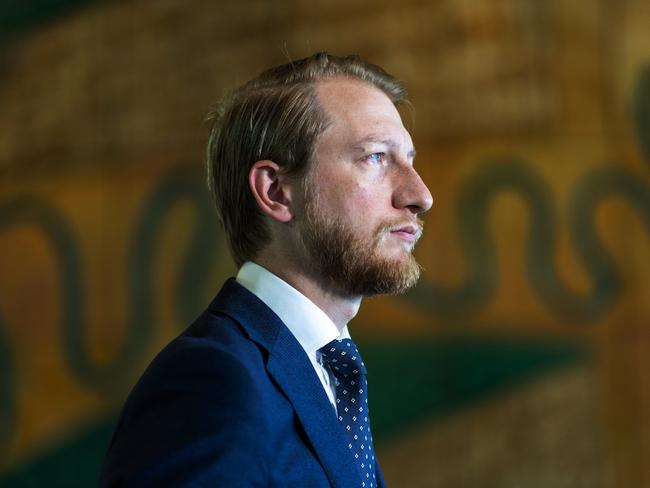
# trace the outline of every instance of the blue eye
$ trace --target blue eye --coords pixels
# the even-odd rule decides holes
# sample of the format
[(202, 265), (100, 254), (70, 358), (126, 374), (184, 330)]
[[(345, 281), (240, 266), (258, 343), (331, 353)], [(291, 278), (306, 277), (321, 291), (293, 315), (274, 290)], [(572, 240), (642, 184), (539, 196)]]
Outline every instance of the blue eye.
[(381, 152), (376, 152), (378, 153), (373, 153), (367, 156), (366, 157), (367, 160), (374, 163), (380, 163), (384, 161), (385, 157), (385, 153)]

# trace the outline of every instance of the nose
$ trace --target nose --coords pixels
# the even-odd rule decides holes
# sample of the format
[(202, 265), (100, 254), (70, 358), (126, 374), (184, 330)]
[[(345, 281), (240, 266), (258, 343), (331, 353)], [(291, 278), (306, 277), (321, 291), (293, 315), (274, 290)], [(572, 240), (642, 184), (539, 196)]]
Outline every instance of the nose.
[(433, 201), (431, 193), (413, 166), (407, 166), (403, 168), (402, 177), (393, 195), (393, 206), (400, 209), (405, 208), (414, 214), (419, 214), (427, 211), (431, 208)]

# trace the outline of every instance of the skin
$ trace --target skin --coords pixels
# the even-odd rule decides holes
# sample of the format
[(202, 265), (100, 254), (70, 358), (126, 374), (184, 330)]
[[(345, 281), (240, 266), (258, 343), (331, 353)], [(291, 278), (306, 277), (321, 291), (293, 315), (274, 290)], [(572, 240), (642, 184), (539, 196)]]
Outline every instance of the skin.
[[(388, 229), (382, 232), (379, 245), (382, 257), (392, 260), (407, 259), (421, 231), (417, 216), (432, 207), (432, 196), (412, 164), (415, 153), (410, 135), (404, 127), (398, 112), (388, 97), (378, 89), (361, 81), (344, 78), (338, 78), (317, 84), (317, 96), (331, 123), (318, 140), (312, 167), (308, 176), (316, 185), (321, 211), (352, 226), (359, 235), (370, 242), (376, 241), (378, 224), (389, 222)], [(305, 196), (299, 182), (285, 176), (276, 162), (264, 160), (254, 164), (249, 175), (249, 184), (260, 208), (268, 218), (272, 239), (256, 258), (258, 263), (290, 284), (319, 306), (341, 330), (358, 312), (362, 296), (347, 293), (315, 272), (300, 237), (300, 224), (304, 217)]]

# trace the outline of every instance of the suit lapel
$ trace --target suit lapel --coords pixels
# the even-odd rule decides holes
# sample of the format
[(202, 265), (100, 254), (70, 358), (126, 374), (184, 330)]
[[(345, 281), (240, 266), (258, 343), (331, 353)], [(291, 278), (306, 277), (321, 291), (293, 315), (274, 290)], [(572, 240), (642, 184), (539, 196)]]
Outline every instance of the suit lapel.
[(268, 350), (267, 371), (291, 403), (300, 422), (332, 486), (336, 488), (347, 488), (360, 485), (360, 479), (350, 455), (346, 448), (348, 443), (344, 436), (334, 410), (304, 350), (278, 316), (253, 294), (237, 283), (234, 279), (229, 279), (211, 305), (211, 309), (227, 314), (239, 323), (251, 339)]
[(344, 436), (334, 410), (306, 355), (289, 330), (285, 327), (279, 333), (267, 365), (268, 370), (290, 401), (333, 487), (346, 488), (359, 485), (360, 480), (347, 449), (348, 442)]

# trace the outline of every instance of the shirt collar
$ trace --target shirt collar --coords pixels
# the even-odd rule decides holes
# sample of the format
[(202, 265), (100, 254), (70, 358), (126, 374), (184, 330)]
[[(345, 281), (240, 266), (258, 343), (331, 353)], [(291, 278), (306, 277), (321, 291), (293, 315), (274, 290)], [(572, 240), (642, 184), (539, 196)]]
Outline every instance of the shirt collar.
[(236, 281), (253, 293), (269, 307), (284, 323), (298, 341), (308, 355), (312, 358), (321, 347), (336, 339), (351, 338), (346, 324), (340, 333), (338, 328), (324, 312), (310, 300), (296, 289), (280, 278), (258, 264), (248, 261), (243, 264), (236, 277)]

